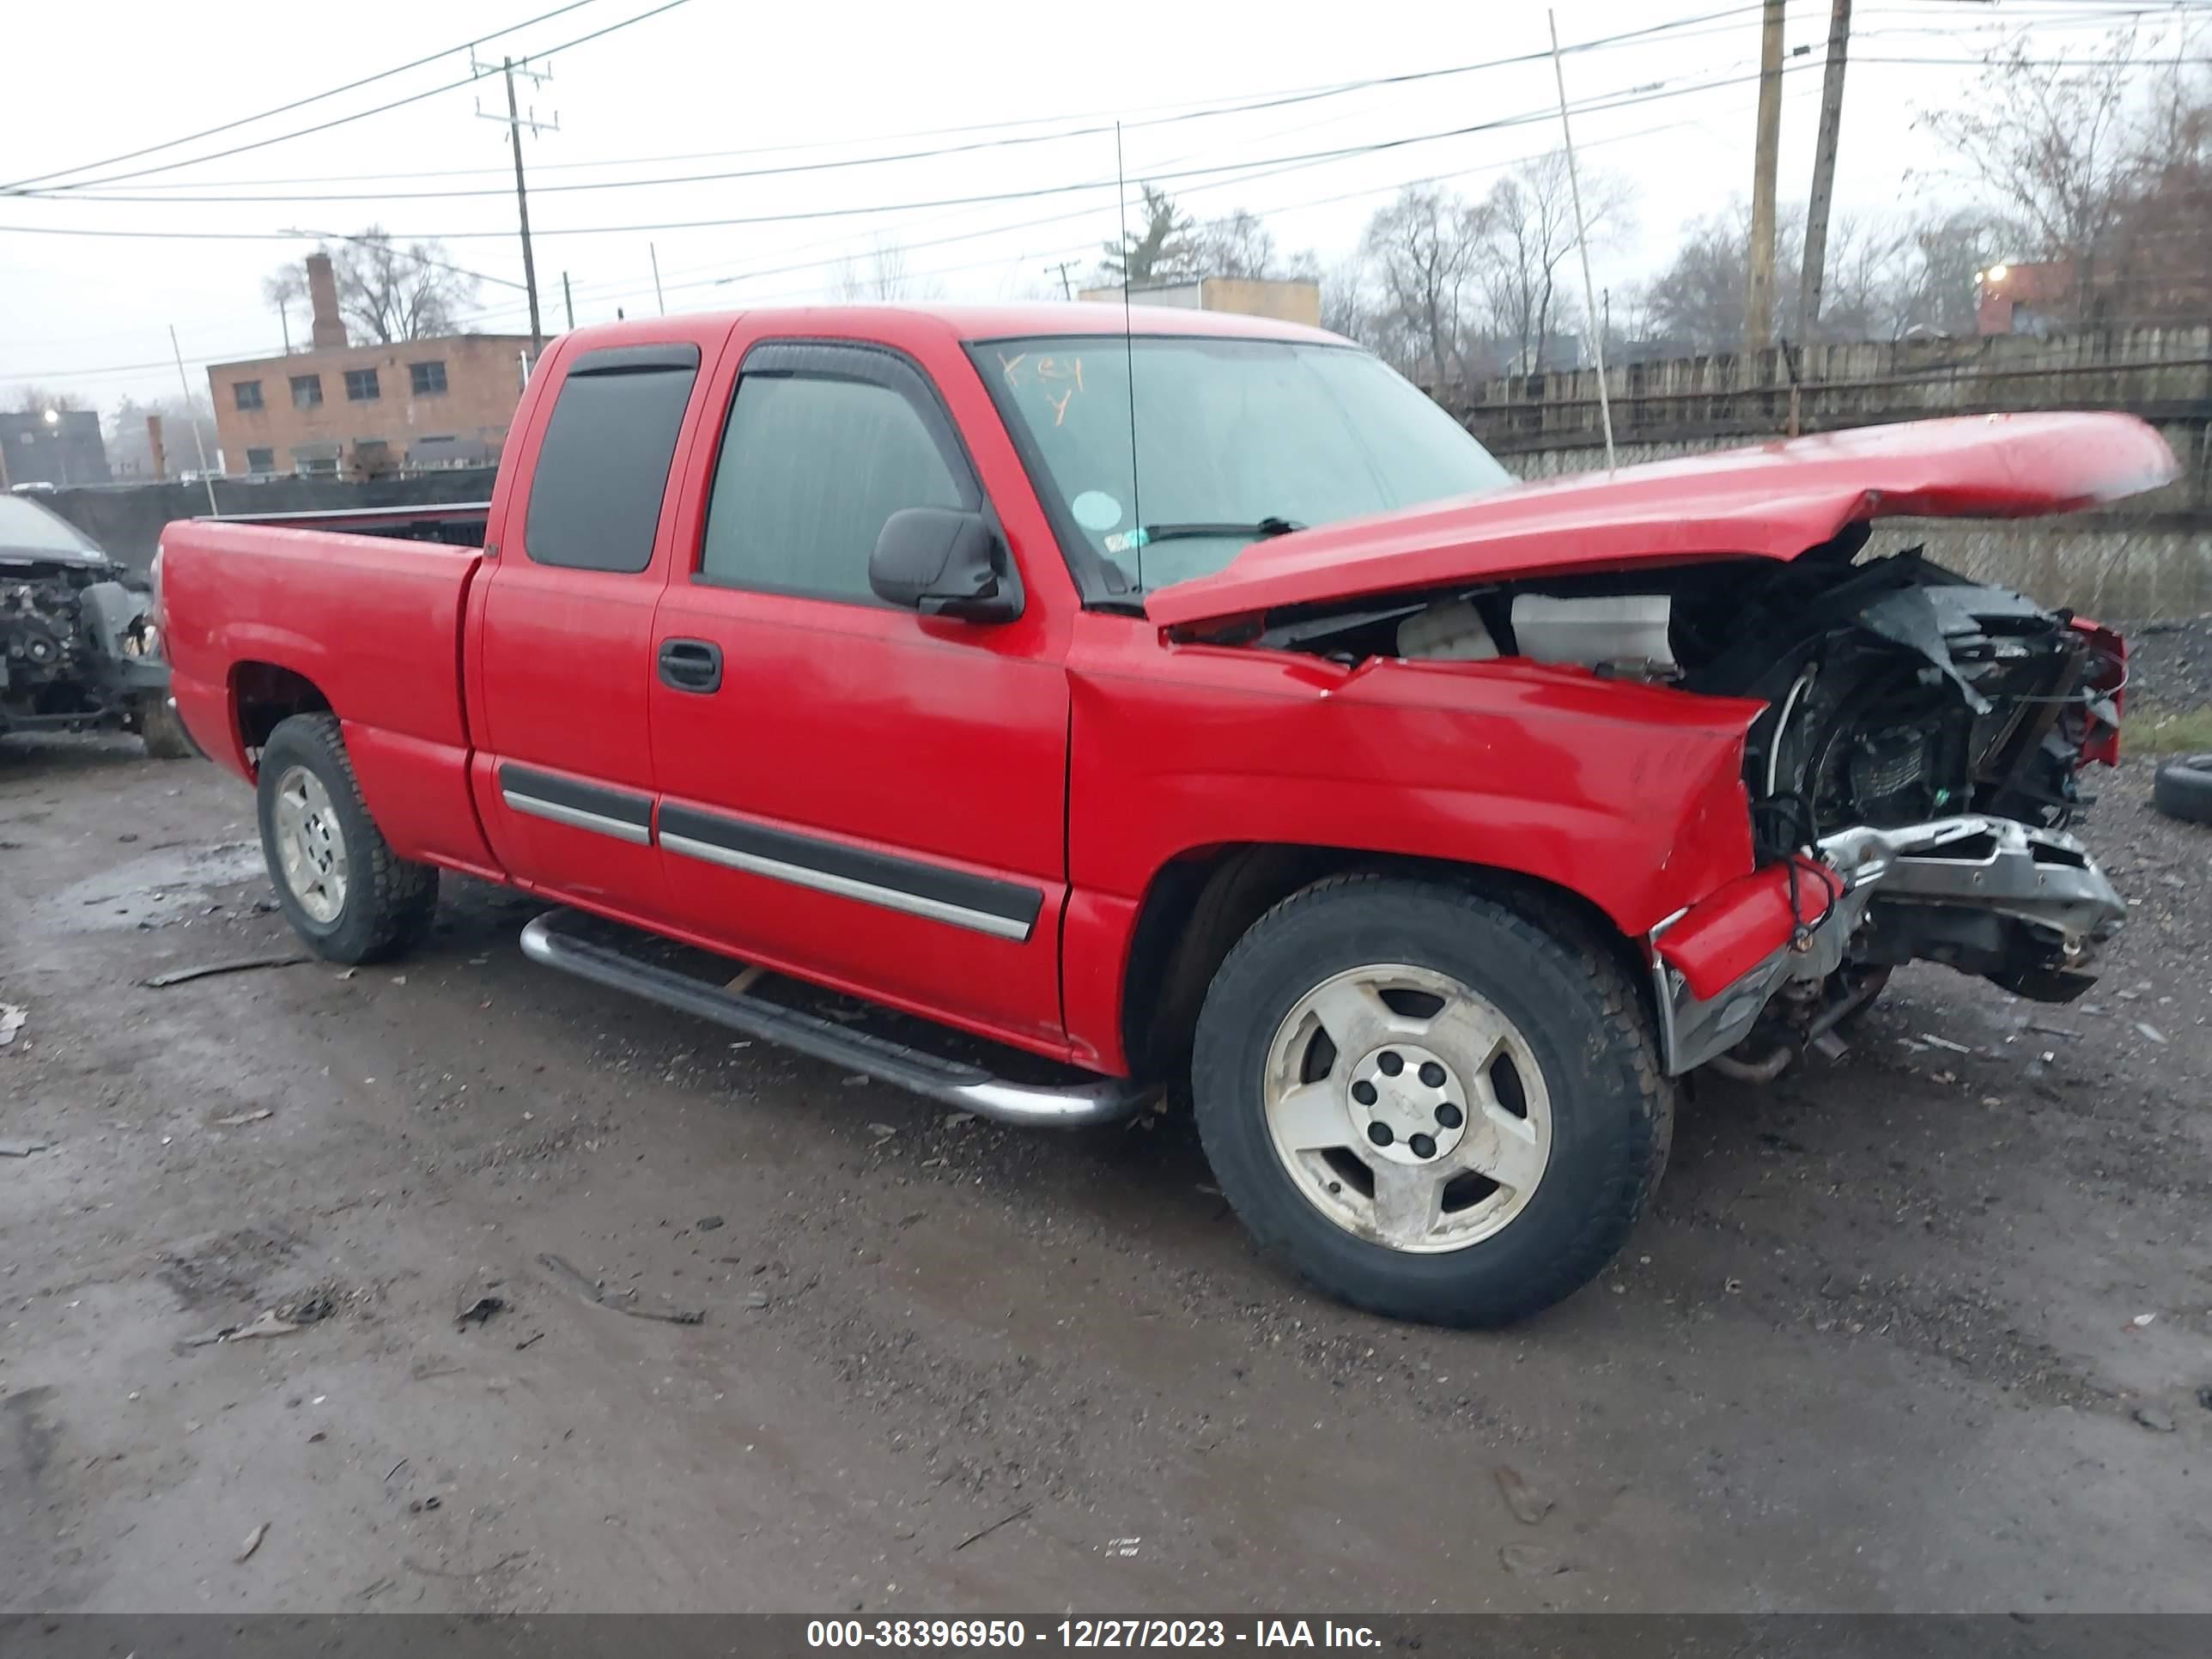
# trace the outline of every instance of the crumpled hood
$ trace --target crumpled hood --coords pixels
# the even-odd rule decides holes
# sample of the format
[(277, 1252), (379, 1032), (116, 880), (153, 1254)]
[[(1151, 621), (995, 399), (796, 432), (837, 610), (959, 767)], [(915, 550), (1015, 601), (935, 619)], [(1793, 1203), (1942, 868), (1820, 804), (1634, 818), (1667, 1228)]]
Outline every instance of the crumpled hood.
[(1219, 572), (1148, 593), (1145, 613), (1156, 623), (1177, 625), (1391, 592), (1731, 556), (1793, 559), (1860, 520), (1898, 516), (2016, 518), (2072, 511), (2152, 489), (2173, 479), (2179, 469), (2163, 438), (2142, 419), (2118, 413), (2042, 413), (1952, 418), (1864, 428), (1614, 471), (1590, 472), (1322, 526), (1254, 544)]

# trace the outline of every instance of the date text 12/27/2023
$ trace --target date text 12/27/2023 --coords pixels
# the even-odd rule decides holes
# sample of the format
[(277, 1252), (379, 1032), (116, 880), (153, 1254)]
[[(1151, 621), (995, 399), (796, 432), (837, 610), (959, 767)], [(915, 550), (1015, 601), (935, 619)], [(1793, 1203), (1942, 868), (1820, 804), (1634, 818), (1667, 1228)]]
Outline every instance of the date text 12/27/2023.
[(1382, 1638), (1368, 1626), (1327, 1620), (1273, 1619), (1231, 1621), (1217, 1619), (1065, 1618), (1056, 1620), (1009, 1619), (854, 1619), (809, 1620), (805, 1641), (810, 1649), (966, 1650), (989, 1652), (1032, 1648), (1045, 1650), (1216, 1649), (1226, 1648), (1372, 1650), (1382, 1646)]

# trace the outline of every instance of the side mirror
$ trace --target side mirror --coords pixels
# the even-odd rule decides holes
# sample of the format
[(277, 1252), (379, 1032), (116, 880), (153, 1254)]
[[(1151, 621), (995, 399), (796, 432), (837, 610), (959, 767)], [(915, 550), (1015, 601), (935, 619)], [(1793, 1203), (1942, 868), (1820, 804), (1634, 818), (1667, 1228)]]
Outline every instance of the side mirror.
[(887, 602), (923, 613), (981, 623), (1007, 622), (1020, 616), (1023, 607), (1022, 592), (996, 533), (982, 514), (954, 509), (917, 507), (896, 511), (885, 521), (868, 566), (872, 591)]

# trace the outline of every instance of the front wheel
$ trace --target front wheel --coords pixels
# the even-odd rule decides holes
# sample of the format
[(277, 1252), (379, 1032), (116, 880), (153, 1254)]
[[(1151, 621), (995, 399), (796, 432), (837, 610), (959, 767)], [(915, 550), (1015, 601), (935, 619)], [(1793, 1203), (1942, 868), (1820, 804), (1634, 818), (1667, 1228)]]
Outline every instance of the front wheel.
[(407, 949), (427, 933), (437, 903), (437, 869), (398, 858), (379, 830), (362, 797), (337, 718), (319, 714), (291, 716), (278, 724), (261, 752), (258, 791), (258, 817), (264, 856), (282, 912), (308, 946), (327, 959), (354, 964), (384, 959)]
[(1505, 905), (1449, 885), (1377, 876), (1327, 881), (1291, 897), (1261, 920), (1230, 954), (1209, 990), (1196, 1032), (1193, 1091), (1201, 1138), (1224, 1195), (1253, 1232), (1326, 1292), (1377, 1313), (1453, 1326), (1493, 1326), (1523, 1318), (1564, 1298), (1598, 1273), (1626, 1242), (1663, 1167), (1674, 1109), (1638, 995), (1604, 951), (1556, 935)]

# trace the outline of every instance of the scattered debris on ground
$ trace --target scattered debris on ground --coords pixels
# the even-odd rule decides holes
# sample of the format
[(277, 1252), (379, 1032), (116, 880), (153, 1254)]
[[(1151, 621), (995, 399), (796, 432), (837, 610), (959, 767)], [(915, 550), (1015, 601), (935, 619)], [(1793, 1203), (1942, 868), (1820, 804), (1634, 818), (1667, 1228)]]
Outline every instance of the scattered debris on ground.
[(480, 1297), (456, 1316), (457, 1328), (465, 1328), (472, 1323), (479, 1327), (485, 1325), (495, 1316), (505, 1310), (507, 1305), (505, 1298), (497, 1295), (487, 1294)]
[(251, 1323), (222, 1327), (185, 1340), (185, 1346), (197, 1347), (221, 1343), (276, 1337), (295, 1334), (305, 1327), (282, 1318), (274, 1309), (264, 1311)]
[(27, 1009), (19, 1005), (0, 1003), (0, 1048), (12, 1045), (18, 1033), (27, 1021)]
[(235, 1559), (238, 1563), (243, 1564), (256, 1553), (269, 1531), (270, 1523), (265, 1521), (256, 1526), (245, 1540), (241, 1549)]
[(314, 959), (305, 954), (292, 952), (201, 964), (163, 972), (141, 981), (147, 988), (165, 988), (208, 977), (303, 964)]
[(954, 1547), (954, 1553), (962, 1550), (1030, 1513), (1035, 1506), (1033, 1502), (1024, 1504), (1000, 1519), (969, 1534)]
[(35, 1139), (15, 1138), (0, 1139), (0, 1157), (15, 1158), (27, 1158), (36, 1153), (51, 1150), (51, 1143)]
[(537, 1260), (573, 1290), (593, 1304), (631, 1316), (678, 1324), (695, 1325), (704, 1322), (704, 1311), (658, 1307), (624, 1298), (635, 1297), (635, 1291), (623, 1292), (623, 1297), (611, 1297), (601, 1282), (593, 1279), (557, 1255), (541, 1254)]

